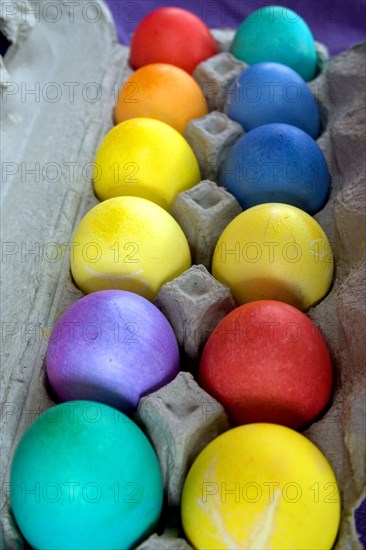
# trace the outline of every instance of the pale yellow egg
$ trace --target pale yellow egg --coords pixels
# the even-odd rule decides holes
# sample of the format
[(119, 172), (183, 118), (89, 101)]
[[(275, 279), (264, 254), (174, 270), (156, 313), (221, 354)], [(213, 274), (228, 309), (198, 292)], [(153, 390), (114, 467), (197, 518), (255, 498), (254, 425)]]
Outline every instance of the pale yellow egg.
[(85, 293), (107, 289), (121, 289), (134, 292), (150, 300), (154, 299), (161, 286), (179, 275), (191, 266), (190, 250), (184, 233), (171, 215), (159, 206), (145, 199), (134, 197), (117, 197), (103, 202), (91, 209), (79, 223), (73, 237), (70, 254), (71, 271), (76, 285)]
[(230, 287), (236, 301), (240, 304), (262, 299), (271, 299), (286, 302), (304, 311), (322, 299), (329, 290), (333, 276), (333, 256), (331, 246), (323, 229), (309, 214), (293, 206), (279, 203), (267, 203), (250, 208), (239, 215), (225, 228), (216, 245), (212, 265), (212, 273), (216, 279)]

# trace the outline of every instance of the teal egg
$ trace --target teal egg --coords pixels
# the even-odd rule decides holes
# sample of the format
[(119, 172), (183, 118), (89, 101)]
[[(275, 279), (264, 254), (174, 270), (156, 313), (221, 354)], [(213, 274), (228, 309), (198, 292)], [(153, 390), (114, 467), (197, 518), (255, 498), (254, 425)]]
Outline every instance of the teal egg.
[(91, 401), (71, 401), (51, 408), (39, 416), (29, 427), (18, 444), (12, 463), (10, 479), (11, 506), (17, 523), (26, 540), (36, 549), (53, 550), (92, 550), (127, 549), (133, 547), (153, 531), (160, 516), (163, 496), (163, 486), (159, 464), (153, 448), (139, 427), (125, 415), (109, 406)]
[(315, 77), (317, 69), (317, 56), (313, 36), (306, 22), (295, 12), (285, 7), (279, 6), (265, 6), (252, 13), (242, 22), (235, 35), (231, 48), (232, 55), (250, 65), (261, 62), (274, 62), (281, 63), (294, 69), (306, 82)]

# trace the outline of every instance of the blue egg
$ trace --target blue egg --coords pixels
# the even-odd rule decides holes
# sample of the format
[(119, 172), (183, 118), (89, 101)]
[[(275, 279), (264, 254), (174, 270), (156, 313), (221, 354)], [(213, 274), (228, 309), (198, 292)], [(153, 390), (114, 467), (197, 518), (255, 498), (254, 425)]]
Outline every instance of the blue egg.
[(313, 96), (306, 82), (292, 69), (282, 64), (271, 62), (264, 62), (253, 65), (242, 72), (230, 87), (226, 100), (225, 110), (228, 116), (242, 125), (246, 132), (262, 125), (272, 123), (285, 123), (298, 127), (315, 139), (319, 136), (320, 126), (319, 111)]
[(288, 204), (299, 208), (311, 214), (317, 212), (326, 202), (329, 192), (329, 173), (326, 159), (316, 142), (305, 132), (293, 126), (285, 124), (268, 124), (259, 127), (242, 136), (230, 149), (220, 172), (220, 184), (228, 189), (237, 199), (244, 209), (263, 203), (275, 202)]

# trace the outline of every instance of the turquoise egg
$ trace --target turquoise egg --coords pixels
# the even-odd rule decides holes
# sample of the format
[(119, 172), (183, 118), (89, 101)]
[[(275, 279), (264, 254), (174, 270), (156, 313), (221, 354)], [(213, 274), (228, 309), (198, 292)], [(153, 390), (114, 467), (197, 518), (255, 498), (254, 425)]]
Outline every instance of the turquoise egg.
[(17, 523), (26, 540), (36, 549), (53, 550), (90, 550), (129, 549), (148, 536), (154, 529), (161, 513), (163, 494), (163, 484), (158, 460), (150, 443), (138, 426), (125, 415), (109, 406), (91, 401), (70, 401), (51, 408), (39, 416), (29, 427), (19, 442), (12, 463), (10, 479), (10, 495), (12, 509)]
[(271, 61), (284, 64), (292, 68), (307, 82), (315, 77), (317, 69), (317, 56), (313, 36), (306, 22), (297, 14), (288, 8), (280, 6), (265, 6), (252, 13), (242, 22), (235, 35), (231, 48), (231, 52), (234, 56), (250, 65), (261, 62)]

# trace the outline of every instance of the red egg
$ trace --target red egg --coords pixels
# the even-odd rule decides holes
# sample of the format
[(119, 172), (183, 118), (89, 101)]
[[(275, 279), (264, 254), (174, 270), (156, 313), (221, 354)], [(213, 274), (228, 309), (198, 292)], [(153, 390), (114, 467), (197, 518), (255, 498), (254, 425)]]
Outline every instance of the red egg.
[(174, 7), (164, 7), (153, 11), (143, 18), (138, 25), (132, 39), (130, 53), (130, 64), (135, 69), (151, 63), (167, 63), (180, 67), (191, 74), (199, 63), (218, 53), (216, 44), (208, 28), (200, 18), (186, 10)]
[(238, 307), (224, 318), (212, 333), (204, 349), (199, 370), (199, 384), (225, 407), (232, 421), (237, 425), (256, 422), (269, 422), (283, 425), (296, 429), (303, 429), (316, 419), (325, 408), (329, 400), (332, 387), (332, 367), (327, 345), (318, 329), (306, 315), (290, 305), (278, 301), (265, 300), (251, 302)]

